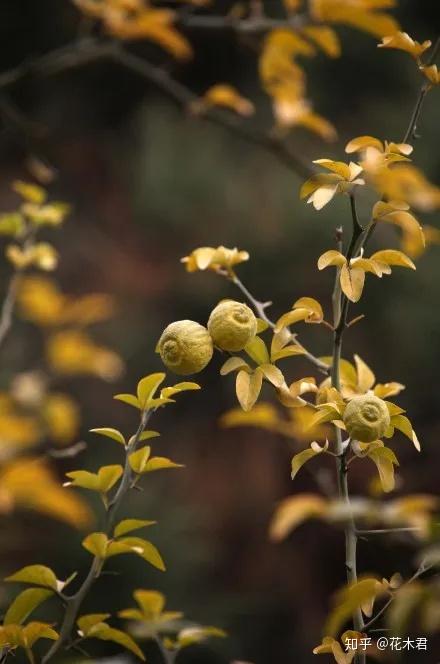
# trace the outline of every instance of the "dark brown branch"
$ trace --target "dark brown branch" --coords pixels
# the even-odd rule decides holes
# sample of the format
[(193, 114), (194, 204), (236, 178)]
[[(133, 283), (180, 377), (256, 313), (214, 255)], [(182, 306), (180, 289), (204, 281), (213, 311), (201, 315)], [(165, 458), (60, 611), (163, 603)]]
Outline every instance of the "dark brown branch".
[[(124, 49), (117, 41), (103, 41), (91, 38), (85, 38), (45, 54), (30, 62), (23, 63), (17, 67), (0, 75), (0, 89), (6, 89), (30, 77), (45, 78), (95, 61), (108, 60), (118, 63), (149, 81), (187, 111), (198, 98), (191, 90), (173, 78), (167, 71)], [(211, 109), (202, 116), (208, 121), (224, 128), (243, 140), (264, 149), (272, 154), (282, 163), (305, 180), (314, 172), (310, 165), (283, 142), (270, 134), (258, 131), (246, 126), (233, 115), (218, 109)]]

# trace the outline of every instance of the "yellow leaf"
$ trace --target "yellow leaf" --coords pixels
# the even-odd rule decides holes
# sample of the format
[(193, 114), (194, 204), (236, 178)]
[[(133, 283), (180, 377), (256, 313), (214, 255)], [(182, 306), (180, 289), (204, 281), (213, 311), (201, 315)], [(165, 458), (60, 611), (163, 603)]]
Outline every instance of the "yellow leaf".
[(107, 557), (128, 553), (136, 554), (161, 571), (165, 571), (165, 565), (159, 552), (155, 546), (150, 542), (141, 538), (135, 537), (126, 537), (109, 543), (107, 553)]
[(327, 501), (318, 495), (310, 494), (299, 494), (287, 498), (280, 503), (273, 516), (270, 528), (270, 535), (272, 540), (279, 541), (283, 539), (303, 522), (308, 519), (313, 518), (321, 518), (325, 517), (328, 507)]
[(348, 299), (353, 302), (357, 302), (361, 297), (364, 285), (365, 277), (365, 273), (363, 270), (354, 268), (349, 268), (346, 264), (341, 267), (340, 280), (342, 290)]
[(398, 461), (393, 451), (389, 448), (382, 446), (374, 446), (374, 443), (370, 443), (371, 449), (367, 452), (367, 456), (376, 464), (384, 493), (393, 491), (395, 486), (394, 471), (394, 465), (399, 465)]
[(327, 451), (328, 447), (328, 442), (322, 448), (316, 443), (312, 444), (310, 448), (302, 451), (294, 456), (291, 463), (291, 479), (293, 480), (298, 472), (304, 464), (314, 457), (322, 453)]
[(357, 380), (357, 386), (360, 393), (364, 393), (371, 389), (374, 384), (376, 379), (374, 374), (372, 371), (359, 355), (355, 354), (354, 358), (356, 366)]
[(267, 363), (270, 363), (270, 359), (268, 350), (264, 341), (259, 336), (254, 336), (246, 345), (244, 349), (251, 359), (259, 365)]
[(115, 441), (121, 444), (125, 447), (126, 443), (125, 439), (121, 432), (113, 428), (105, 427), (107, 428), (95, 428), (90, 430), (90, 432), (94, 433), (110, 438)]
[(306, 322), (311, 323), (321, 323), (324, 317), (322, 307), (319, 302), (315, 299), (310, 297), (302, 297), (295, 301), (293, 308), (298, 309), (305, 308), (309, 310), (309, 316), (306, 320)]
[(118, 38), (131, 40), (136, 39), (147, 39), (157, 44), (169, 52), (177, 59), (188, 59), (192, 54), (192, 48), (187, 40), (173, 25), (175, 18), (175, 13), (167, 9), (155, 9), (151, 8), (125, 15), (119, 12), (108, 13), (105, 23), (108, 32)]
[(318, 269), (322, 270), (329, 266), (334, 266), (341, 267), (346, 264), (346, 258), (339, 252), (335, 250), (328, 250), (318, 258)]
[(0, 513), (7, 513), (16, 508), (31, 509), (66, 522), (78, 528), (88, 527), (91, 520), (91, 514), (86, 504), (80, 498), (64, 490), (45, 462), (40, 459), (30, 458), (23, 458), (4, 465), (0, 470), (0, 484), (2, 491), (2, 501), (0, 501)]
[(109, 544), (108, 539), (105, 533), (97, 532), (96, 533), (92, 533), (85, 538), (82, 543), (83, 547), (93, 555), (100, 559), (104, 560), (106, 558), (108, 545)]
[(328, 618), (327, 624), (324, 632), (333, 635), (337, 634), (344, 623), (359, 609), (368, 603), (370, 607), (372, 601), (387, 593), (387, 588), (384, 583), (375, 578), (368, 577), (359, 580), (341, 589), (337, 594), (335, 598), (335, 606)]
[(27, 583), (33, 585), (46, 587), (56, 591), (58, 588), (58, 584), (56, 576), (50, 568), (42, 565), (30, 565), (32, 566), (27, 566), (21, 569), (17, 572), (5, 578), (5, 581)]
[(383, 143), (378, 139), (371, 136), (361, 136), (353, 139), (347, 144), (345, 148), (345, 152), (350, 154), (351, 153), (363, 151), (368, 147), (372, 147), (376, 148), (379, 152), (383, 152), (384, 148)]
[(142, 472), (142, 473), (153, 472), (159, 470), (167, 469), (184, 467), (183, 465), (174, 462), (167, 458), (163, 457), (153, 457), (148, 460)]
[(248, 411), (252, 409), (257, 400), (261, 390), (263, 376), (262, 372), (258, 370), (251, 374), (250, 374), (242, 370), (237, 374), (236, 383), (236, 391), (238, 400), (244, 411)]
[(240, 95), (240, 94), (233, 86), (226, 84), (216, 84), (206, 91), (198, 104), (202, 104), (205, 108), (209, 108), (211, 106), (218, 106), (230, 109), (243, 116), (250, 116), (256, 111), (252, 102)]
[(406, 32), (396, 32), (388, 36), (384, 36), (381, 43), (377, 46), (380, 48), (388, 48), (401, 50), (408, 53), (417, 60), (419, 60), (421, 55), (432, 46), (432, 41), (426, 40), (422, 44), (412, 39)]
[(3, 625), (13, 624), (17, 625), (22, 623), (40, 604), (53, 595), (53, 590), (42, 588), (31, 588), (26, 590), (25, 590), (16, 597), (7, 610), (3, 621)]
[(124, 393), (120, 394), (118, 394), (113, 397), (115, 399), (121, 401), (138, 409), (141, 409), (141, 405), (140, 405), (139, 401), (135, 395)]
[(390, 250), (382, 250), (374, 253), (371, 257), (372, 260), (379, 261), (385, 263), (389, 265), (394, 265), (408, 268), (416, 270), (416, 267), (411, 259), (402, 252), (397, 250)]
[(282, 373), (275, 365), (271, 364), (260, 364), (260, 369), (266, 379), (276, 387), (280, 387), (286, 382)]
[(272, 404), (266, 403), (259, 403), (249, 412), (245, 412), (241, 409), (237, 408), (231, 410), (222, 415), (220, 422), (222, 427), (249, 426), (253, 426), (272, 431), (278, 432), (282, 423), (276, 409)]
[(110, 641), (116, 643), (121, 646), (130, 651), (143, 661), (145, 661), (145, 656), (134, 640), (126, 633), (118, 629), (113, 628), (102, 622), (97, 629), (94, 629), (90, 636), (97, 639), (105, 641)]
[(341, 52), (340, 39), (333, 29), (327, 26), (316, 26), (310, 25), (303, 28), (303, 33), (314, 41), (329, 57), (336, 58), (340, 56)]
[(274, 329), (275, 333), (280, 332), (282, 329), (287, 327), (300, 321), (305, 321), (309, 317), (310, 313), (309, 309), (302, 308), (298, 308), (286, 313), (279, 318), (276, 324)]
[(128, 533), (142, 528), (157, 524), (153, 521), (136, 519), (126, 519), (119, 522), (119, 524), (115, 527), (114, 532), (114, 537), (120, 537)]
[(129, 455), (129, 463), (132, 470), (136, 473), (141, 474), (145, 469), (147, 463), (150, 456), (151, 450), (151, 446), (144, 446), (144, 447), (136, 451)]
[(46, 191), (44, 189), (37, 185), (20, 181), (15, 181), (12, 185), (12, 189), (21, 196), (25, 200), (35, 204), (40, 205), (46, 201), (47, 195)]
[(121, 465), (102, 466), (97, 473), (82, 470), (67, 472), (66, 476), (72, 480), (68, 485), (78, 486), (82, 488), (99, 492), (105, 494), (111, 489), (121, 476), (123, 472), (123, 469)]
[(421, 451), (421, 447), (419, 441), (415, 432), (412, 427), (410, 420), (404, 415), (399, 414), (395, 415), (391, 418), (391, 425), (399, 430), (407, 436), (413, 443), (417, 451)]
[(220, 374), (224, 376), (234, 371), (250, 369), (250, 368), (246, 361), (239, 357), (235, 356), (228, 358), (221, 368)]
[(156, 391), (161, 383), (165, 380), (166, 374), (162, 372), (158, 373), (155, 373), (145, 377), (140, 380), (137, 386), (137, 397), (142, 410), (147, 407), (147, 402), (154, 397)]

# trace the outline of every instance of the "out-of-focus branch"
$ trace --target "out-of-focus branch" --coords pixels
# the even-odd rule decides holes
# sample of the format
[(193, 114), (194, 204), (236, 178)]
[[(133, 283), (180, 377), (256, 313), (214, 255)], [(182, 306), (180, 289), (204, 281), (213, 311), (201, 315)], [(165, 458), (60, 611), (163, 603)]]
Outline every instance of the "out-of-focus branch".
[(183, 27), (192, 29), (209, 30), (213, 31), (220, 30), (229, 30), (243, 34), (261, 34), (274, 29), (285, 28), (290, 28), (297, 29), (303, 27), (306, 22), (304, 16), (298, 14), (290, 16), (286, 18), (272, 18), (264, 15), (254, 15), (244, 18), (237, 17), (233, 15), (220, 16), (212, 15), (197, 15), (189, 14), (180, 16), (178, 23)]
[[(0, 74), (0, 90), (8, 88), (30, 77), (44, 78), (100, 60), (109, 60), (117, 63), (145, 78), (187, 111), (198, 98), (190, 89), (176, 80), (163, 68), (152, 64), (145, 59), (128, 51), (118, 42), (87, 37), (43, 55)], [(208, 121), (224, 128), (243, 140), (264, 149), (272, 154), (282, 163), (302, 178), (308, 178), (313, 172), (311, 166), (280, 139), (268, 133), (251, 128), (235, 117), (219, 109), (211, 109), (202, 115)]]
[[(431, 87), (427, 80), (422, 86), (419, 92), (414, 109), (413, 110), (408, 127), (403, 138), (403, 144), (417, 137), (417, 125), (423, 106), (427, 94)], [(429, 66), (434, 63), (440, 48), (440, 37), (438, 37), (435, 43), (429, 59), (426, 66)]]

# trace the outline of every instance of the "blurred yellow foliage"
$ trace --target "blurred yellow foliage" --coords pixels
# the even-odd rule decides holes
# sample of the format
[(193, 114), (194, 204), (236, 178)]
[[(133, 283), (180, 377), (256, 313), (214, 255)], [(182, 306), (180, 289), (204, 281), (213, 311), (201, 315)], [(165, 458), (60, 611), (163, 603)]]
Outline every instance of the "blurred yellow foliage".
[(96, 345), (86, 332), (77, 330), (66, 330), (55, 333), (49, 337), (46, 348), (48, 362), (53, 371), (66, 375), (95, 375), (105, 380), (111, 381), (116, 379), (123, 373), (123, 362), (115, 352), (102, 346)]
[(16, 509), (31, 509), (66, 522), (78, 528), (87, 527), (91, 521), (91, 514), (85, 503), (79, 498), (63, 489), (43, 459), (27, 458), (18, 460), (5, 464), (0, 470), (0, 513), (7, 514)]
[(97, 293), (77, 297), (73, 297), (63, 294), (55, 282), (48, 278), (38, 275), (32, 275), (21, 280), (18, 296), (18, 303), (21, 316), (27, 320), (42, 326), (59, 326), (71, 324), (77, 326), (83, 326), (106, 320), (114, 314), (115, 310), (113, 299), (109, 295)]

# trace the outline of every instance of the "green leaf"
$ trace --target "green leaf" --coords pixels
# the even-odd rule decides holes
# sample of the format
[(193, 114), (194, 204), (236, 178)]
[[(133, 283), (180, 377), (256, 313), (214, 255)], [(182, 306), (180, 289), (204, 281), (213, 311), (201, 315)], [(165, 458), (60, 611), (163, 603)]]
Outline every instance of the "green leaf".
[(145, 467), (150, 456), (151, 450), (151, 446), (145, 446), (129, 455), (129, 463), (132, 470), (136, 473), (141, 474)]
[(255, 336), (247, 343), (244, 349), (251, 359), (259, 365), (263, 364), (270, 363), (270, 358), (268, 350), (264, 341), (259, 337)]
[(53, 591), (45, 588), (30, 588), (25, 590), (17, 596), (9, 607), (5, 615), (3, 623), (4, 625), (13, 624), (19, 625), (41, 604), (47, 599), (53, 595)]
[(121, 401), (138, 409), (142, 410), (141, 406), (136, 396), (131, 394), (126, 393), (122, 393), (120, 394), (114, 395), (114, 399)]
[(144, 410), (146, 409), (148, 401), (153, 398), (156, 391), (160, 384), (165, 380), (166, 374), (162, 372), (158, 373), (155, 373), (145, 377), (140, 380), (137, 386), (137, 396), (141, 409)]
[(93, 632), (93, 638), (106, 641), (111, 641), (120, 645), (130, 651), (143, 661), (145, 661), (145, 657), (139, 647), (131, 637), (126, 633), (120, 630), (110, 627), (104, 623), (99, 629)]
[(135, 537), (127, 537), (109, 543), (107, 551), (107, 558), (111, 557), (115, 555), (120, 555), (126, 553), (133, 553), (139, 556), (161, 571), (165, 571), (165, 565), (159, 552), (155, 546), (150, 542), (141, 538)]
[(109, 438), (125, 446), (126, 442), (124, 437), (122, 433), (116, 429), (112, 428), (94, 428), (89, 431)]
[(56, 591), (58, 588), (58, 584), (56, 576), (50, 568), (42, 565), (31, 565), (23, 568), (5, 579), (5, 581), (12, 582), (17, 582), (28, 583), (34, 585), (46, 587)]
[(114, 537), (120, 537), (132, 531), (153, 525), (157, 523), (156, 521), (135, 519), (126, 519), (119, 522), (119, 524), (115, 527), (114, 532)]
[(106, 534), (100, 532), (96, 532), (88, 535), (82, 542), (82, 546), (93, 555), (102, 560), (106, 558), (109, 546), (108, 538)]

